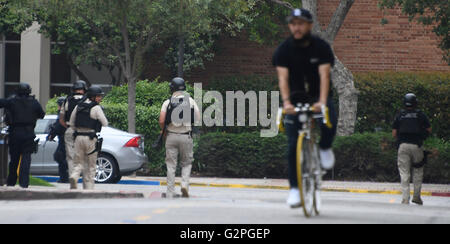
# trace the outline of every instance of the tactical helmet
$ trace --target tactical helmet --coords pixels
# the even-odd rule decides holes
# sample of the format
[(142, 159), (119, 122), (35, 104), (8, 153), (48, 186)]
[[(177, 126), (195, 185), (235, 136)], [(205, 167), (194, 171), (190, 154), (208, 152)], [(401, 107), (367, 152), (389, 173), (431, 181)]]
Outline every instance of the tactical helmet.
[(58, 106), (63, 106), (64, 102), (66, 101), (66, 97), (59, 97), (57, 101)]
[(29, 84), (25, 83), (20, 83), (17, 89), (16, 90), (17, 95), (30, 95), (32, 91), (32, 90)]
[(87, 89), (87, 84), (86, 82), (82, 80), (79, 80), (75, 82), (72, 87), (72, 91), (81, 90), (82, 90), (86, 91)]
[(94, 85), (90, 87), (87, 91), (87, 97), (90, 98), (98, 96), (102, 96), (105, 95), (105, 94), (100, 86), (98, 86)]
[(412, 93), (409, 93), (405, 95), (404, 100), (404, 105), (407, 107), (416, 107), (418, 103), (417, 98), (417, 96), (416, 95)]
[(185, 91), (186, 89), (185, 80), (182, 78), (177, 77), (172, 80), (170, 84), (170, 88), (172, 92), (181, 91)]

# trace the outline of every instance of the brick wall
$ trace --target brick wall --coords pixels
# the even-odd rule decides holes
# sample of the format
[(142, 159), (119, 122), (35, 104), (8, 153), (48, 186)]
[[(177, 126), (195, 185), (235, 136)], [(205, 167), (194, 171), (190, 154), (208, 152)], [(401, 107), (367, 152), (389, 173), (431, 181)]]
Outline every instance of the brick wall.
[[(414, 22), (410, 23), (407, 17), (401, 15), (400, 10), (390, 10), (385, 13), (377, 8), (377, 0), (357, 0), (350, 11), (338, 35), (334, 44), (335, 51), (340, 60), (353, 72), (380, 71), (441, 71), (450, 72), (450, 67), (442, 59), (442, 52), (438, 47), (439, 40), (430, 27), (425, 27)], [(204, 69), (196, 69), (188, 79), (192, 81), (206, 81), (216, 76), (259, 74), (264, 75), (274, 75), (274, 69), (271, 65), (271, 57), (276, 47), (264, 46), (247, 40), (244, 33), (236, 37), (222, 36), (217, 43), (219, 49), (213, 61), (206, 64)], [(158, 76), (165, 80), (170, 79), (171, 75), (161, 62), (161, 52), (150, 57), (148, 69), (145, 76), (152, 79)], [(319, 0), (319, 20), (322, 25), (327, 25), (340, 0)], [(384, 16), (390, 23), (381, 26), (381, 20)]]

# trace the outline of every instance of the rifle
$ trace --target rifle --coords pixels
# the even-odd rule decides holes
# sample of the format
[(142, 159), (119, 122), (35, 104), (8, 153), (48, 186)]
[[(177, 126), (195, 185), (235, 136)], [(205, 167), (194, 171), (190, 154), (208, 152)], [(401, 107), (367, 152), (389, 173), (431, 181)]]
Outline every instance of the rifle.
[[(158, 137), (156, 141), (153, 143), (152, 148), (157, 150), (161, 150), (163, 146), (164, 137), (166, 133), (168, 124), (168, 116), (166, 113), (166, 116), (164, 126), (161, 133)], [(172, 96), (169, 100), (168, 111), (171, 105), (170, 101), (172, 100)]]
[(163, 145), (164, 137), (164, 136), (166, 133), (166, 127), (167, 127), (165, 124), (161, 134), (158, 136), (157, 140), (153, 143), (152, 148), (157, 150), (161, 150)]

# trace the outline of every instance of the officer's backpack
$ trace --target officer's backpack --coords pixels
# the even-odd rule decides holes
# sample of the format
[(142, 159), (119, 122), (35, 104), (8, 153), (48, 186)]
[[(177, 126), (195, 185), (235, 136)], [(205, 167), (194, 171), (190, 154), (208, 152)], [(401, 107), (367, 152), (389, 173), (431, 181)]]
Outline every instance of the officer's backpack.
[(194, 124), (195, 120), (194, 115), (194, 108), (191, 108), (191, 104), (190, 103), (189, 98), (183, 97), (171, 97), (169, 100), (169, 104), (167, 109), (166, 122), (167, 125), (172, 123), (172, 119), (173, 111), (178, 107), (183, 110), (179, 113), (178, 117), (178, 121), (183, 121), (183, 123), (185, 123), (184, 118), (184, 109), (180, 106), (185, 106), (190, 109), (191, 112), (190, 121), (191, 124)]
[(400, 122), (399, 131), (400, 134), (415, 134), (419, 135), (423, 134), (424, 130), (422, 127), (422, 125), (420, 117), (420, 112), (417, 110), (408, 111), (406, 110), (402, 110), (400, 115), (399, 122)]

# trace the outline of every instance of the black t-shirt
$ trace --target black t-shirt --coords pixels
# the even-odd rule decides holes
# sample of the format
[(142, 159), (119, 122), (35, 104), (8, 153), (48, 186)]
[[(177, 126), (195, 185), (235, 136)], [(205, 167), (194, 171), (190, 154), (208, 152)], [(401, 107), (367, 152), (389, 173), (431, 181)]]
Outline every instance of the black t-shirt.
[[(422, 111), (418, 110), (414, 110), (408, 111), (404, 110), (399, 113), (396, 117), (393, 124), (393, 129), (397, 130), (398, 137), (398, 141), (400, 144), (405, 143), (413, 144), (417, 145), (422, 146), (423, 142), (426, 137), (428, 133), (426, 130), (427, 129), (432, 127), (428, 118)], [(401, 133), (402, 129), (401, 127), (402, 123), (401, 124), (401, 119), (405, 114), (406, 113), (412, 113), (417, 114), (417, 119), (419, 124), (420, 132), (418, 133)]]
[[(289, 69), (289, 84), (291, 93), (307, 92), (312, 98), (320, 98), (320, 83), (319, 66), (323, 64), (331, 64), (333, 67), (335, 62), (335, 57), (331, 47), (327, 42), (316, 36), (312, 36), (311, 43), (308, 47), (301, 47), (295, 43), (295, 39), (291, 36), (279, 46), (274, 55), (273, 60), (273, 65), (277, 67), (285, 67)], [(295, 98), (292, 98), (294, 103), (302, 102)]]

